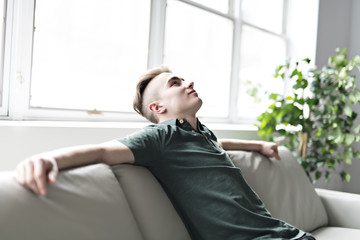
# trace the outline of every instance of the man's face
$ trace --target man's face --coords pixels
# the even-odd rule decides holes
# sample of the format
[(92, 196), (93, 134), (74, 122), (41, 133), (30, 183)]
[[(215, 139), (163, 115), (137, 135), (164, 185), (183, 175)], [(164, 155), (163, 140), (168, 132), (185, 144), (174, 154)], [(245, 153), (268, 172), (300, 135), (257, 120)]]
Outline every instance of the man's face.
[(157, 91), (158, 95), (158, 102), (160, 106), (165, 107), (168, 115), (175, 118), (182, 117), (191, 116), (195, 116), (197, 111), (199, 110), (202, 104), (202, 100), (199, 98), (197, 93), (194, 89), (194, 82), (187, 82), (183, 79), (177, 76), (172, 73), (162, 73), (156, 77), (150, 82), (148, 86), (150, 91)]

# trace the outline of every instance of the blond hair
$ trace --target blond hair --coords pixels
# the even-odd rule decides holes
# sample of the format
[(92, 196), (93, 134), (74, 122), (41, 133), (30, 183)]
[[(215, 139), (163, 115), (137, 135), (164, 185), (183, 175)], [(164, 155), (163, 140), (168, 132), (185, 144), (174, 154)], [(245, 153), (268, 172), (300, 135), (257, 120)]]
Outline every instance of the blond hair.
[(133, 103), (133, 107), (135, 111), (150, 121), (154, 123), (158, 123), (159, 120), (157, 116), (147, 108), (147, 105), (158, 98), (158, 94), (156, 92), (151, 94), (145, 101), (144, 96), (144, 92), (150, 81), (156, 77), (157, 76), (163, 73), (171, 73), (171, 71), (168, 67), (164, 66), (158, 66), (160, 67), (153, 68), (147, 71), (140, 77), (136, 86), (136, 92), (135, 97)]

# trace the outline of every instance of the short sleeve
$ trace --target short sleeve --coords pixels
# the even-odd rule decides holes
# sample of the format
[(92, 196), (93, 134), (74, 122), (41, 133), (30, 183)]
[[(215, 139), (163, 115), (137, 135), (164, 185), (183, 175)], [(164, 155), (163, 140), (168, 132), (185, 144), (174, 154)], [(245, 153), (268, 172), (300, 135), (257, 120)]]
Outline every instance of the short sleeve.
[(154, 127), (147, 127), (130, 135), (124, 138), (117, 139), (122, 143), (126, 145), (131, 150), (134, 155), (135, 159), (135, 165), (138, 165), (148, 167), (152, 166), (161, 156), (162, 143), (161, 136), (161, 129)]

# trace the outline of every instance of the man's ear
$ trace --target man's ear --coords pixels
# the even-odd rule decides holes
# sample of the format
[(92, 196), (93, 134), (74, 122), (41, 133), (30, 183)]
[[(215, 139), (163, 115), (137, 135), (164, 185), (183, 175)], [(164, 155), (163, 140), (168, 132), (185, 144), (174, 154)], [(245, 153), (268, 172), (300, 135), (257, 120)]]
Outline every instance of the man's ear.
[(166, 112), (166, 107), (163, 106), (157, 102), (153, 102), (149, 104), (149, 110), (152, 112), (156, 114), (161, 114)]

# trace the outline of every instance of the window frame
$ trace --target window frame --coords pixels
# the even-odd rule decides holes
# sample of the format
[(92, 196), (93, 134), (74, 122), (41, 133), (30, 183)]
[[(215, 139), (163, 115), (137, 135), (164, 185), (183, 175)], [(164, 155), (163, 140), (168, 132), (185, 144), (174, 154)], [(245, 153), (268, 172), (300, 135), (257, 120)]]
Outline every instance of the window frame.
[(4, 60), (9, 59), (8, 55), (10, 54), (9, 49), (4, 47), (11, 45), (11, 34), (7, 34), (12, 28), (12, 20), (11, 22), (12, 17), (11, 10), (12, 8), (8, 6), (8, 1), (4, 0), (4, 5), (3, 20), (2, 22), (3, 26), (3, 31), (1, 34), (1, 43), (0, 65), (1, 63), (0, 72), (0, 98), (1, 103), (0, 108), (0, 117), (9, 115), (8, 114), (9, 80), (9, 71), (5, 71), (8, 69), (9, 62)]

